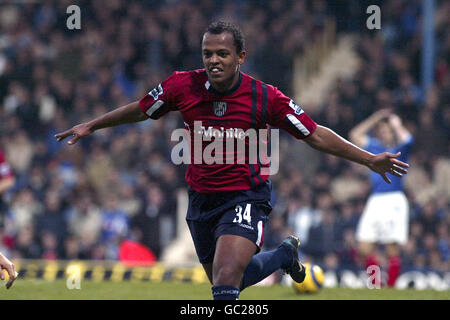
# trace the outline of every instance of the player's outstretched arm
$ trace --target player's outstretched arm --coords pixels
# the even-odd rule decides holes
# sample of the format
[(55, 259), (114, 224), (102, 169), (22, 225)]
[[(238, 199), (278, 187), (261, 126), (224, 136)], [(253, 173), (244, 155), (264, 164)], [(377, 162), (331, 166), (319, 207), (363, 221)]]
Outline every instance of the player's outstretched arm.
[(67, 143), (71, 145), (77, 142), (81, 138), (89, 135), (99, 129), (116, 126), (122, 124), (139, 122), (147, 119), (146, 115), (141, 110), (139, 106), (139, 102), (135, 101), (127, 105), (120, 107), (101, 116), (89, 122), (79, 124), (63, 132), (56, 134), (57, 141), (61, 141), (67, 137), (72, 136), (74, 137)]
[(17, 278), (18, 274), (15, 270), (15, 267), (13, 263), (0, 252), (0, 278), (1, 280), (5, 280), (5, 275), (3, 272), (5, 269), (9, 276), (9, 280), (6, 284), (6, 288), (9, 289), (12, 285), (16, 278)]
[(387, 177), (387, 173), (393, 174), (394, 176), (401, 177), (407, 173), (408, 164), (396, 159), (401, 153), (394, 154), (386, 152), (378, 154), (373, 154), (360, 148), (343, 138), (328, 128), (318, 125), (316, 131), (308, 137), (304, 139), (310, 146), (318, 150), (370, 167), (371, 170), (380, 174), (387, 183), (391, 183), (390, 179)]

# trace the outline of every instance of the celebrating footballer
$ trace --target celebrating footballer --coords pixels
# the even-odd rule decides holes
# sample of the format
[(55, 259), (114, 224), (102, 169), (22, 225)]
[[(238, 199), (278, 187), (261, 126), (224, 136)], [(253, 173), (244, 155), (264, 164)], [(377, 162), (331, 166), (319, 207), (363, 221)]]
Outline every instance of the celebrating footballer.
[[(175, 72), (141, 99), (116, 109), (88, 122), (82, 123), (55, 135), (58, 141), (69, 137), (68, 144), (70, 145), (100, 129), (150, 119), (154, 121), (173, 111), (179, 111), (194, 143), (194, 122), (200, 122), (205, 127), (248, 130), (255, 130), (272, 128), (284, 130), (297, 139), (302, 140), (315, 149), (364, 165), (379, 175), (387, 183), (391, 183), (388, 173), (399, 178), (407, 173), (408, 164), (397, 159), (401, 155), (387, 152), (376, 154), (366, 151), (344, 139), (330, 129), (318, 124), (298, 105), (274, 86), (258, 80), (240, 71), (240, 66), (245, 62), (246, 54), (243, 34), (236, 25), (225, 22), (215, 22), (208, 27), (202, 38), (201, 52), (204, 68), (191, 71)], [(289, 235), (274, 251), (260, 252), (263, 243), (264, 229), (271, 211), (270, 196), (272, 187), (269, 174), (262, 170), (269, 165), (252, 159), (246, 151), (243, 155), (236, 151), (231, 155), (235, 162), (225, 161), (211, 164), (191, 162), (186, 170), (189, 198), (189, 206), (186, 218), (198, 257), (212, 285), (212, 297), (216, 300), (237, 300), (242, 290), (260, 281), (279, 269), (283, 270), (299, 283), (305, 279), (305, 269), (298, 257), (299, 239)], [(203, 141), (202, 148), (208, 148), (208, 141)], [(224, 151), (223, 157), (231, 156)], [(239, 161), (242, 156), (246, 161)], [(250, 142), (245, 141), (247, 148)]]

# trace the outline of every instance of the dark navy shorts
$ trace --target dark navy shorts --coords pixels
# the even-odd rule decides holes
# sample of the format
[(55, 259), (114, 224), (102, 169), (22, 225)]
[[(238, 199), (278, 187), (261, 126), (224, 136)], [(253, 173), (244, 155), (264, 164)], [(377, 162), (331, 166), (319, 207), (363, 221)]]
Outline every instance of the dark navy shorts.
[(267, 182), (260, 185), (250, 190), (242, 190), (229, 192), (207, 193), (199, 193), (188, 187), (189, 199), (189, 205), (186, 219), (189, 227), (199, 261), (203, 264), (211, 263), (213, 261), (216, 245), (216, 241), (221, 235), (228, 234), (241, 236), (255, 243), (258, 252), (262, 246), (263, 242), (264, 227), (268, 220), (268, 216), (272, 209), (270, 202), (270, 198), (272, 187), (271, 183), (268, 179)]

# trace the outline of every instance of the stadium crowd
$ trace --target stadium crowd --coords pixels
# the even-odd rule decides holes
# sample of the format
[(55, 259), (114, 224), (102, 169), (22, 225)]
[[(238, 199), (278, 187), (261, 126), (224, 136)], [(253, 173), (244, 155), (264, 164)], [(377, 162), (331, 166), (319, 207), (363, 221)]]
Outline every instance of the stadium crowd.
[[(325, 20), (335, 15), (339, 33), (352, 32), (358, 39), (358, 50), (362, 63), (354, 79), (339, 81), (321, 106), (302, 106), (316, 122), (327, 125), (345, 138), (351, 128), (378, 109), (389, 107), (399, 114), (416, 139), (405, 184), (410, 207), (410, 240), (402, 249), (402, 261), (405, 266), (446, 271), (450, 269), (449, 201), (450, 197), (450, 164), (449, 153), (450, 114), (449, 23), (450, 3), (438, 0), (435, 84), (426, 95), (420, 85), (421, 44), (420, 1), (385, 1), (382, 5), (383, 18), (381, 31), (366, 30), (364, 2), (349, 1), (338, 6), (332, 1), (207, 1), (152, 1), (148, 3), (112, 0), (108, 1), (76, 1), (81, 9), (81, 30), (68, 30), (66, 9), (73, 1), (46, 1), (0, 4), (0, 146), (13, 170), (16, 181), (13, 188), (1, 196), (0, 235), (0, 250), (12, 258), (53, 259), (117, 259), (119, 243), (126, 238), (146, 244), (159, 258), (165, 248), (177, 235), (177, 192), (186, 188), (184, 180), (185, 167), (172, 165), (170, 136), (173, 129), (184, 127), (180, 116), (175, 113), (166, 115), (163, 119), (101, 130), (71, 147), (55, 141), (54, 134), (144, 96), (150, 90), (174, 71), (201, 68), (200, 43), (201, 35), (209, 22), (219, 18), (231, 18), (240, 24), (246, 37), (247, 59), (242, 71), (278, 87), (288, 95), (292, 95), (292, 58), (313, 42), (322, 31)], [(280, 172), (274, 176), (273, 212), (264, 238), (266, 250), (277, 246), (288, 233), (293, 232), (301, 237), (303, 257), (330, 268), (360, 266), (355, 241), (355, 229), (369, 192), (368, 169), (315, 151), (281, 133), (280, 156)]]

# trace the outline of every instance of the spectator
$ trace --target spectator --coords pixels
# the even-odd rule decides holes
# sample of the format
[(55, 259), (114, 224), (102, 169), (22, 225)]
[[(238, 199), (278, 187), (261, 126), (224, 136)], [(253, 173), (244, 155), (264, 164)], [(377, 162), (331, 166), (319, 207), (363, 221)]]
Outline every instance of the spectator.
[(100, 236), (102, 225), (102, 218), (100, 210), (93, 202), (92, 196), (88, 194), (81, 194), (76, 200), (72, 207), (67, 212), (69, 230), (73, 237), (79, 241), (80, 251), (87, 257), (89, 257), (89, 250), (100, 240)]
[[(66, 221), (62, 200), (59, 195), (56, 191), (48, 190), (45, 196), (43, 212), (38, 216), (35, 217), (35, 221), (34, 223), (41, 239), (45, 240), (51, 237), (56, 237), (56, 242), (62, 241), (66, 235), (67, 230)], [(46, 235), (48, 234), (42, 235), (46, 232), (52, 236)], [(48, 244), (52, 241), (48, 240)]]
[(6, 160), (4, 155), (0, 148), (0, 228), (2, 228), (4, 223), (4, 217), (6, 214), (7, 209), (5, 201), (6, 201), (5, 194), (14, 186), (15, 180), (15, 176), (14, 178), (13, 172), (10, 165)]
[(127, 236), (129, 228), (129, 220), (126, 213), (120, 208), (118, 204), (117, 197), (114, 193), (106, 196), (105, 203), (105, 208), (101, 212), (102, 221), (101, 236), (101, 241), (106, 247), (106, 257), (110, 259), (117, 259), (118, 248), (122, 239)]
[(142, 237), (142, 242), (151, 249), (154, 254), (159, 258), (162, 251), (163, 246), (167, 244), (168, 239), (174, 236), (175, 229), (174, 212), (170, 207), (170, 203), (166, 201), (165, 196), (157, 185), (151, 185), (146, 192), (145, 205), (138, 215), (134, 217), (132, 224), (137, 230), (139, 230)]

